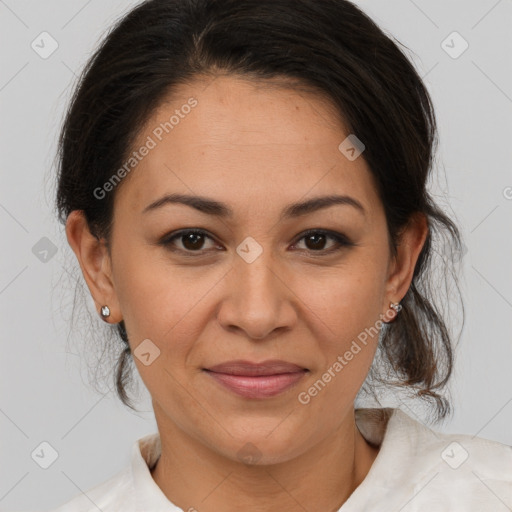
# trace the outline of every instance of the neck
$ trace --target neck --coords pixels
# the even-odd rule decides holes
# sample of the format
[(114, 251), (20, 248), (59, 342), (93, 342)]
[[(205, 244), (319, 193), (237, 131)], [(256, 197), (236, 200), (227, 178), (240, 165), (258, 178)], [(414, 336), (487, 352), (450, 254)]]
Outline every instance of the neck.
[(366, 476), (378, 453), (378, 448), (368, 444), (357, 429), (353, 409), (336, 430), (303, 453), (284, 462), (266, 465), (248, 465), (224, 456), (186, 434), (173, 423), (158, 421), (162, 448), (161, 456), (152, 472), (153, 479), (170, 501), (184, 510), (207, 512), (213, 511), (234, 512), (242, 509), (260, 512), (289, 511), (337, 511)]

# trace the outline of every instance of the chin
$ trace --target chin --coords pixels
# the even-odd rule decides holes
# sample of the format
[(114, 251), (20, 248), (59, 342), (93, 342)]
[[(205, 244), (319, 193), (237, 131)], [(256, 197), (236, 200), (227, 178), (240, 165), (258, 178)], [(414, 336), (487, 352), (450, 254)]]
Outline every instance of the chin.
[(289, 425), (285, 428), (282, 423), (283, 417), (277, 420), (273, 418), (264, 422), (260, 422), (256, 428), (251, 422), (251, 428), (247, 428), (246, 422), (241, 429), (227, 425), (226, 430), (233, 435), (223, 434), (224, 443), (213, 442), (214, 449), (220, 454), (235, 461), (241, 462), (249, 466), (260, 466), (283, 463), (296, 457), (306, 450), (307, 440), (290, 431)]

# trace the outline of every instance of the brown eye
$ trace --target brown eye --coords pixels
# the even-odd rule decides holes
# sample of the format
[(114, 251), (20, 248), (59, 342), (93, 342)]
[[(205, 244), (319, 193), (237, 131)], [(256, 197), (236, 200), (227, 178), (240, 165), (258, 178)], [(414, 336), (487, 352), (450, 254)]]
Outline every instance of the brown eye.
[(200, 230), (184, 230), (165, 237), (159, 243), (172, 251), (188, 253), (201, 253), (207, 250), (204, 246), (207, 239), (213, 241), (213, 239), (204, 232)]
[[(181, 253), (186, 256), (199, 256), (203, 255), (208, 251), (215, 250), (215, 243), (214, 239), (202, 230), (194, 229), (189, 229), (172, 233), (162, 238), (159, 244), (173, 252)], [(345, 247), (357, 245), (350, 241), (345, 235), (335, 232), (317, 229), (312, 229), (302, 234), (299, 242), (304, 241), (305, 248), (299, 250), (304, 250), (316, 256), (328, 255), (340, 250)], [(205, 247), (208, 239), (212, 242), (209, 248)]]
[[(352, 246), (356, 245), (345, 236), (339, 233), (322, 230), (311, 230), (302, 235), (299, 241), (303, 240), (307, 251), (314, 252), (330, 253), (338, 250), (345, 246)], [(326, 248), (329, 239), (335, 243), (330, 245), (332, 246)]]
[(182, 245), (188, 250), (194, 250), (201, 249), (204, 243), (204, 238), (205, 238), (203, 234), (193, 232), (189, 233), (181, 236)]
[(305, 242), (308, 249), (316, 250), (320, 250), (325, 249), (326, 240), (328, 237), (321, 233), (312, 234), (304, 237)]

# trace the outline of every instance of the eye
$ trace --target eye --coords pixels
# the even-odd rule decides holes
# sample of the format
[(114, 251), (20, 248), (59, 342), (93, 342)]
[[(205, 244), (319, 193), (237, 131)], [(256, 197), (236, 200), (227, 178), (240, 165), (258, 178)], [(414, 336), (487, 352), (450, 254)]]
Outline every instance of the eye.
[[(305, 240), (306, 249), (308, 252), (329, 254), (337, 251), (346, 246), (355, 246), (356, 244), (352, 242), (343, 234), (331, 231), (320, 229), (312, 229), (303, 233), (299, 241)], [(330, 239), (335, 243), (329, 248), (325, 250), (326, 241)]]
[[(201, 256), (207, 251), (215, 247), (215, 243), (211, 244), (210, 249), (205, 248), (205, 242), (209, 240), (214, 243), (214, 239), (201, 229), (187, 229), (172, 233), (162, 238), (159, 244), (174, 252), (180, 252), (188, 256)], [(296, 248), (303, 240), (307, 248), (299, 250), (304, 250), (310, 253), (320, 253), (314, 256), (319, 256), (331, 254), (344, 248), (357, 245), (342, 234), (332, 231), (320, 229), (311, 229), (301, 234), (299, 241), (292, 246)], [(325, 247), (328, 240), (334, 242), (329, 248)]]
[[(173, 236), (165, 236), (159, 243), (173, 251), (189, 253), (196, 252), (201, 253), (204, 248), (205, 239), (214, 240), (202, 230), (194, 229), (187, 230), (184, 230), (171, 234)], [(176, 247), (174, 242), (179, 242), (182, 247)]]

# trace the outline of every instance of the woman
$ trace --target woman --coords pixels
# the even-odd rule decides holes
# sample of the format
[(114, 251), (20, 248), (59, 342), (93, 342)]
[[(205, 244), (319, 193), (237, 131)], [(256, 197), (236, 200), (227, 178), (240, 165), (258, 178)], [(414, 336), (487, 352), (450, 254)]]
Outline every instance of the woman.
[(115, 477), (61, 506), (60, 511), (217, 511), (472, 511), (512, 506), (512, 448), (490, 440), (438, 433), (396, 407), (354, 407), (363, 392), (377, 397), (378, 385), (407, 391), (429, 405), (436, 421), (450, 413), (450, 401), (441, 393), (452, 373), (452, 338), (431, 293), (432, 259), (437, 233), (447, 232), (456, 255), (461, 245), (458, 227), (436, 206), (427, 190), (437, 135), (431, 100), (416, 70), (397, 45), (354, 5), (345, 0), (150, 0), (139, 5), (116, 25), (86, 67), (67, 114), (61, 136), (57, 207), (100, 318), (116, 331), (123, 347), (116, 373), (116, 392), (131, 407), (127, 389), (132, 361), (151, 395), (158, 431), (135, 442), (130, 465)]

